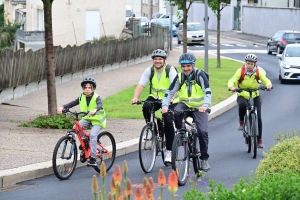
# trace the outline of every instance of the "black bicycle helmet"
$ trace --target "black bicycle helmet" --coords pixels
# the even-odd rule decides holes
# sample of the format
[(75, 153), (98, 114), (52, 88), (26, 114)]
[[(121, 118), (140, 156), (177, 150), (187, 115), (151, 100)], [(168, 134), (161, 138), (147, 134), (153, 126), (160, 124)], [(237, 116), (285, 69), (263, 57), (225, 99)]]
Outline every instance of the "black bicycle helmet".
[(192, 64), (196, 62), (196, 58), (193, 53), (188, 52), (183, 54), (179, 57), (179, 62), (180, 66), (182, 64)]
[(83, 79), (81, 83), (81, 88), (82, 86), (83, 88), (84, 84), (88, 83), (92, 84), (94, 89), (96, 89), (96, 82), (93, 78), (87, 77)]
[(246, 54), (245, 61), (256, 62), (257, 62), (258, 59), (256, 55), (252, 54), (248, 54), (247, 56)]
[(152, 54), (151, 58), (154, 59), (154, 57), (159, 57), (166, 58), (167, 56), (166, 52), (165, 51), (160, 49), (157, 49), (153, 51)]

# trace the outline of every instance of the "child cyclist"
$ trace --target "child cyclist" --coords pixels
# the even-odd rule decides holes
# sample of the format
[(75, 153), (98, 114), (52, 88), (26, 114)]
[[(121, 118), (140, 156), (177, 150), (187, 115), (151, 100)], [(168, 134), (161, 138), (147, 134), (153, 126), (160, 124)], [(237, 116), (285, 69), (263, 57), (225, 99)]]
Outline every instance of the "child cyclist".
[(91, 155), (90, 159), (88, 162), (88, 166), (97, 166), (96, 160), (97, 142), (97, 136), (101, 129), (106, 127), (106, 115), (99, 95), (94, 92), (96, 88), (96, 82), (93, 78), (87, 77), (82, 80), (81, 85), (83, 92), (79, 97), (72, 101), (58, 108), (58, 113), (62, 113), (63, 108), (71, 108), (77, 105), (80, 107), (80, 112), (90, 112), (78, 122), (83, 127), (83, 129), (87, 129), (91, 127), (90, 139)]

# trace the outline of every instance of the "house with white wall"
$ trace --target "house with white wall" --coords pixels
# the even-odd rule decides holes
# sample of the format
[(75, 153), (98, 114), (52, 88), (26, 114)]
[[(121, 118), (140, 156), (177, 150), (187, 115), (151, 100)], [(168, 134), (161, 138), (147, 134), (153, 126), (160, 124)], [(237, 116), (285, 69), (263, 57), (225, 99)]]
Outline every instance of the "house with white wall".
[[(75, 45), (81, 45), (94, 39), (98, 39), (104, 36), (110, 36), (114, 35), (117, 39), (120, 36), (125, 25), (125, 9), (126, 1), (122, 0), (106, 1), (108, 0), (90, 0), (86, 1), (78, 0), (54, 0), (52, 7), (52, 17), (53, 39), (54, 46), (60, 46), (65, 47), (68, 45), (72, 46)], [(5, 10), (12, 13), (6, 17), (12, 21), (15, 21), (15, 13), (21, 8), (26, 10), (26, 17), (24, 29), (25, 35), (30, 32), (39, 34), (39, 33), (43, 34), (44, 28), (44, 19), (43, 2), (40, 0), (22, 0), (24, 3), (20, 5), (19, 0), (5, 0)], [(21, 41), (19, 42), (29, 43), (29, 41)], [(30, 42), (35, 39), (32, 37)], [(22, 39), (26, 40), (26, 36)]]

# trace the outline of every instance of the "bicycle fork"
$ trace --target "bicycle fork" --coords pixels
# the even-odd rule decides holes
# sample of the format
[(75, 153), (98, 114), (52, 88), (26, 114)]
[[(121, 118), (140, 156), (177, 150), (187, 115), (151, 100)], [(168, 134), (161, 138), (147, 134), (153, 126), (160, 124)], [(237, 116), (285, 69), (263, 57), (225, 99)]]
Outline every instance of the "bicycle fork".
[(67, 159), (67, 160), (71, 159), (72, 155), (74, 151), (75, 146), (74, 143), (75, 142), (70, 142), (72, 145), (68, 156), (67, 157), (63, 156), (65, 155), (66, 148), (67, 146), (67, 142), (69, 141), (66, 140), (63, 147), (61, 158), (63, 159)]

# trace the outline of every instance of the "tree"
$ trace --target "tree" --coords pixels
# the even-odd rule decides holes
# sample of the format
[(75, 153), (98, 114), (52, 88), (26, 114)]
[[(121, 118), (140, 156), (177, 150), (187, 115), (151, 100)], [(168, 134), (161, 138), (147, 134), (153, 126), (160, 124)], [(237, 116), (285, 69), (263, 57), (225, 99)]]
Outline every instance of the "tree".
[[(183, 24), (183, 53), (186, 53), (187, 51), (187, 22), (188, 12), (191, 6), (194, 1), (195, 0), (167, 0), (173, 5), (177, 5), (178, 7), (178, 9), (182, 9), (183, 11), (183, 19), (181, 21)], [(187, 4), (188, 2), (188, 6)]]
[(53, 41), (52, 20), (52, 5), (54, 0), (42, 0), (42, 1), (44, 5), (44, 18), (45, 38), (45, 53), (47, 81), (47, 86), (48, 106), (48, 115), (53, 116), (57, 114), (57, 101), (56, 96), (55, 75), (54, 58), (53, 45)]
[(208, 0), (208, 5), (214, 13), (216, 15), (217, 19), (217, 68), (220, 68), (221, 65), (220, 60), (220, 28), (221, 12), (225, 6), (227, 6), (228, 3), (230, 3), (230, 0)]

